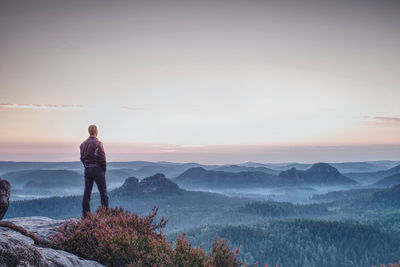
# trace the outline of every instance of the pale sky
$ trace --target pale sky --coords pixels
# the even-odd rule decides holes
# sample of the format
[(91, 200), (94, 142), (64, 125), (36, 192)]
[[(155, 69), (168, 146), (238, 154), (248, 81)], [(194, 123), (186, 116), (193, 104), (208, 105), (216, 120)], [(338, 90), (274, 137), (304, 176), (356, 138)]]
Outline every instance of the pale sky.
[(286, 1), (54, 1), (0, 1), (0, 160), (77, 160), (75, 149), (87, 135), (87, 125), (96, 123), (110, 159), (121, 160), (168, 160), (213, 163), (236, 161), (320, 161), (391, 159), (400, 159), (400, 18), (400, 1), (359, 1), (316, 1), (308, 0)]

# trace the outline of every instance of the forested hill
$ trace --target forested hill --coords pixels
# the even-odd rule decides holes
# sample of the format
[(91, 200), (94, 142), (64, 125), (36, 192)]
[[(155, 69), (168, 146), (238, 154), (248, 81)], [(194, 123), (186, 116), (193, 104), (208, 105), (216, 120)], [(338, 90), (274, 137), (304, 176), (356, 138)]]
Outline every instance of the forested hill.
[(372, 186), (383, 187), (389, 187), (395, 185), (400, 184), (400, 173), (398, 174), (391, 175), (380, 180), (372, 185)]
[(207, 170), (201, 167), (195, 167), (197, 168), (192, 168), (186, 171), (177, 177), (172, 180), (181, 186), (191, 188), (210, 188), (214, 189), (219, 188), (219, 189), (236, 188), (257, 187), (262, 186), (266, 187), (271, 186), (275, 186), (278, 184), (279, 180), (277, 176), (258, 171), (256, 172), (241, 172), (235, 173), (231, 172)]
[(399, 208), (400, 206), (400, 185), (396, 185), (386, 190), (382, 190), (372, 194), (373, 195), (366, 199), (371, 205), (376, 205), (380, 206), (384, 208)]
[(396, 166), (387, 170), (373, 172), (357, 173), (346, 173), (346, 177), (347, 176), (364, 184), (371, 184), (376, 182), (386, 177), (397, 174), (400, 174), (400, 164)]
[(358, 214), (366, 213), (373, 210), (376, 212), (381, 213), (393, 211), (398, 211), (400, 207), (400, 185), (397, 185), (390, 188), (384, 189), (363, 189), (364, 193), (360, 192), (359, 196), (356, 198), (348, 198), (344, 200), (336, 202), (332, 202), (331, 206), (340, 206), (343, 211), (347, 211), (353, 214), (357, 213)]
[(244, 261), (254, 264), (257, 260), (261, 264), (269, 264), (273, 266), (276, 264), (280, 267), (305, 266), (310, 267), (330, 266), (353, 267), (378, 266), (383, 263), (387, 264), (400, 255), (400, 234), (396, 232), (385, 232), (373, 227), (350, 222), (338, 222), (303, 220), (288, 220), (286, 221), (273, 221), (255, 225), (227, 226), (209, 226), (191, 231), (187, 234), (196, 246), (202, 244), (209, 249), (215, 236), (229, 240), (233, 247), (239, 247)]
[(326, 202), (343, 201), (347, 201), (353, 199), (358, 199), (370, 196), (371, 194), (381, 190), (383, 189), (375, 188), (363, 188), (361, 189), (343, 190), (335, 191), (331, 191), (327, 193), (321, 194), (314, 194), (311, 198), (311, 200), (319, 202)]
[(294, 204), (287, 202), (280, 202), (266, 201), (264, 202), (253, 202), (245, 204), (244, 206), (238, 209), (238, 210), (246, 215), (251, 214), (257, 214), (257, 215), (269, 218), (287, 218), (291, 217), (300, 218), (305, 217), (305, 218), (321, 216), (328, 215), (331, 213), (328, 209), (328, 205), (314, 204)]

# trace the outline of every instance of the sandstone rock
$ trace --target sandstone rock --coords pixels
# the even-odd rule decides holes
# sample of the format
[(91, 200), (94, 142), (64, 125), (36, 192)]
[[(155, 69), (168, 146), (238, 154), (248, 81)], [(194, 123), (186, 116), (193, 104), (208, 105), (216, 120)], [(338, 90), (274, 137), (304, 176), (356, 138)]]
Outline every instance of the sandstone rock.
[(7, 211), (9, 205), (9, 201), (11, 189), (11, 184), (6, 180), (2, 180), (0, 177), (0, 220), (3, 218)]
[(324, 186), (341, 185), (345, 185), (356, 184), (356, 182), (349, 178), (342, 175), (337, 169), (326, 163), (316, 163), (310, 168), (306, 170), (297, 170), (296, 168), (292, 168), (286, 171), (282, 171), (279, 175), (279, 177), (285, 184), (292, 185), (317, 185)]
[[(42, 267), (53, 266), (104, 266), (101, 264), (94, 261), (85, 260), (65, 251), (35, 246), (33, 240), (7, 228), (0, 227), (0, 266), (44, 266)], [(55, 220), (44, 217), (26, 217), (22, 218), (15, 218), (7, 220), (32, 232), (41, 237), (46, 237), (54, 232), (53, 228), (63, 223), (63, 220)]]
[(135, 177), (131, 177), (127, 178), (122, 186), (118, 188), (111, 191), (110, 194), (112, 196), (123, 196), (137, 194), (141, 195), (146, 194), (162, 194), (175, 193), (179, 191), (179, 187), (174, 182), (167, 178), (162, 174), (159, 173), (152, 176), (145, 178), (140, 181)]
[(175, 192), (179, 189), (178, 185), (173, 182), (169, 179), (168, 179), (162, 174), (159, 173), (152, 176), (143, 179), (140, 183), (141, 191), (145, 193), (155, 192), (156, 193), (160, 193)]

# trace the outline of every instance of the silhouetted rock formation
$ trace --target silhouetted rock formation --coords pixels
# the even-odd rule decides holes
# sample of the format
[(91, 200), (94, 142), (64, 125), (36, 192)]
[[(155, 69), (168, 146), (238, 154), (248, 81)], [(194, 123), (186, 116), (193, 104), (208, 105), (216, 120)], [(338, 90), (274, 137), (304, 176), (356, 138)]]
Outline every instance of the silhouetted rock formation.
[(8, 209), (9, 203), (10, 194), (11, 190), (11, 184), (6, 180), (2, 180), (0, 177), (0, 220), (3, 218), (6, 213)]
[(300, 184), (329, 185), (352, 184), (356, 184), (356, 182), (349, 178), (342, 175), (337, 169), (326, 163), (317, 163), (310, 168), (304, 171), (293, 168), (286, 171), (282, 171), (278, 176), (283, 180), (285, 184), (289, 184), (293, 185)]
[(110, 192), (111, 195), (126, 195), (138, 194), (161, 193), (166, 193), (177, 192), (179, 189), (178, 185), (173, 182), (167, 178), (162, 174), (158, 173), (158, 174), (145, 178), (139, 182), (138, 178), (132, 177), (127, 178), (122, 186)]
[(163, 174), (158, 173), (158, 174), (148, 177), (144, 179), (139, 183), (140, 185), (141, 191), (145, 193), (154, 192), (173, 192), (178, 190), (179, 189), (178, 185), (173, 182), (165, 177)]
[(139, 191), (139, 179), (135, 177), (130, 177), (126, 179), (124, 183), (120, 188), (121, 189), (128, 191), (135, 192)]

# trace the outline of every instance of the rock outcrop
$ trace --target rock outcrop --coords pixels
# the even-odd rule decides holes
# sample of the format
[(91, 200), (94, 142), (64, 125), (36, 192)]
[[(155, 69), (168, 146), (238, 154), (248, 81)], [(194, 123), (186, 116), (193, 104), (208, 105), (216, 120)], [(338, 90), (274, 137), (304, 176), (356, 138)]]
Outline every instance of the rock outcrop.
[(335, 168), (328, 164), (324, 163), (316, 163), (310, 168), (304, 171), (293, 168), (286, 171), (282, 171), (279, 175), (284, 184), (291, 185), (321, 185), (319, 186), (333, 185), (356, 184), (354, 180), (344, 176)]
[(6, 213), (8, 209), (9, 204), (9, 200), (11, 191), (11, 184), (6, 180), (2, 180), (0, 177), (0, 220), (3, 218)]
[[(44, 266), (42, 267), (53, 266), (104, 266), (101, 264), (94, 261), (85, 260), (65, 251), (42, 247), (35, 245), (32, 239), (10, 229), (6, 228), (0, 227), (0, 266)], [(14, 218), (6, 221), (8, 221), (24, 228), (40, 237), (45, 238), (54, 233), (54, 227), (57, 227), (64, 222), (61, 220), (55, 220), (44, 217), (26, 217), (22, 218)]]
[(165, 177), (163, 174), (158, 173), (158, 174), (145, 178), (140, 182), (140, 187), (142, 192), (146, 193), (155, 192), (159, 193), (174, 192), (178, 190), (179, 189), (178, 185), (173, 182)]
[(178, 185), (173, 182), (162, 174), (159, 173), (152, 176), (145, 178), (139, 182), (139, 180), (135, 177), (131, 177), (127, 178), (122, 186), (118, 188), (111, 191), (110, 194), (112, 196), (123, 196), (135, 194), (143, 195), (144, 194), (155, 194), (174, 193), (180, 190), (179, 189)]

